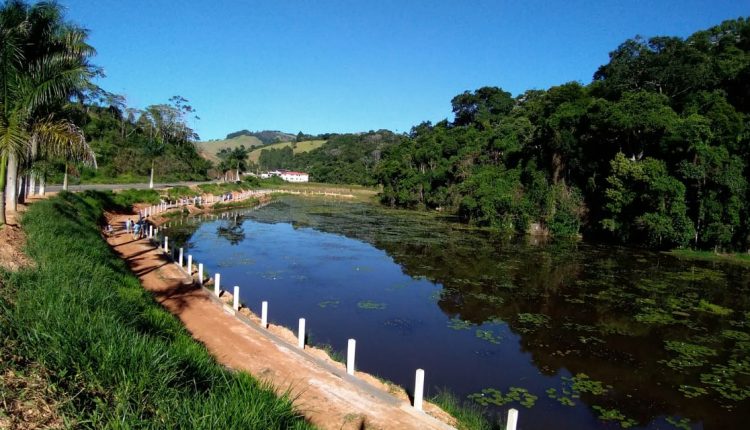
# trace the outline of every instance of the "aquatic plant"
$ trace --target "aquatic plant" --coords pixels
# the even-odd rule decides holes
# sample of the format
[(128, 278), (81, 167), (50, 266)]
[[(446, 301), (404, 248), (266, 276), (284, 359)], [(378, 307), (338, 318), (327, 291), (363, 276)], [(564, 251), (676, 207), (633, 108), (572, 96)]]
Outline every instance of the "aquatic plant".
[(447, 326), (454, 330), (468, 330), (470, 329), (475, 325), (470, 322), (461, 319), (457, 317), (455, 317), (448, 320)]
[(317, 304), (321, 308), (326, 308), (330, 307), (335, 308), (340, 304), (340, 300), (325, 300), (327, 301), (322, 301)]
[[(731, 359), (725, 364), (719, 364), (712, 366), (711, 371), (700, 375), (701, 382), (715, 391), (724, 399), (738, 402), (750, 398), (750, 387), (745, 383), (736, 381), (738, 376), (750, 377), (750, 359), (744, 358), (740, 360)], [(732, 405), (722, 405), (728, 408), (732, 408)]]
[(501, 344), (502, 337), (494, 334), (492, 330), (488, 330), (476, 329), (475, 336), (479, 339), (489, 342), (493, 344)]
[(359, 301), (357, 304), (358, 308), (368, 310), (382, 310), (386, 308), (386, 304), (385, 303), (381, 303), (368, 300), (363, 300), (365, 301)]
[(697, 310), (721, 316), (727, 316), (733, 313), (733, 310), (713, 303), (711, 303), (705, 300), (700, 300), (696, 308)]
[(486, 388), (481, 390), (481, 392), (470, 394), (468, 398), (483, 406), (492, 405), (501, 406), (514, 401), (527, 408), (533, 407), (537, 401), (538, 397), (532, 394), (525, 388), (514, 387), (510, 387), (507, 395), (505, 395), (500, 391), (494, 388)]
[(665, 350), (676, 353), (678, 356), (669, 360), (661, 360), (660, 362), (665, 364), (669, 367), (678, 370), (682, 370), (689, 367), (699, 367), (707, 363), (707, 358), (718, 355), (717, 351), (708, 347), (687, 342), (670, 340), (665, 342)]
[(706, 394), (709, 392), (705, 388), (688, 385), (680, 385), (679, 391), (683, 393), (684, 397), (689, 398), (693, 398), (701, 396)]
[(671, 416), (666, 418), (666, 422), (674, 426), (675, 428), (683, 430), (691, 430), (690, 421), (688, 418), (683, 418), (673, 417)]
[(548, 388), (546, 392), (549, 398), (557, 401), (561, 404), (565, 406), (569, 406), (571, 407), (576, 405), (572, 398), (565, 395), (559, 395), (557, 389), (553, 388)]
[(599, 419), (605, 421), (617, 421), (622, 428), (629, 428), (634, 426), (638, 424), (638, 422), (631, 418), (627, 417), (620, 411), (616, 409), (608, 409), (598, 405), (593, 405), (592, 407), (597, 413)]
[(547, 327), (550, 320), (549, 316), (543, 314), (531, 313), (518, 313), (517, 316), (517, 320), (521, 326), (518, 330), (519, 332), (524, 333), (532, 332), (542, 327)]
[(574, 398), (577, 398), (580, 393), (588, 393), (596, 396), (605, 394), (612, 387), (603, 383), (603, 382), (592, 379), (585, 373), (579, 373), (571, 377), (563, 377), (561, 378), (567, 386), (572, 392)]

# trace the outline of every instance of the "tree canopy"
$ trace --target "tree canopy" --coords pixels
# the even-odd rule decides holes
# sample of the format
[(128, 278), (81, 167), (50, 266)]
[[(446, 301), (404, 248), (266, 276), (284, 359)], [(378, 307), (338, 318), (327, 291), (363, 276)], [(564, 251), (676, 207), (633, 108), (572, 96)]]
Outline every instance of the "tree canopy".
[(529, 90), (514, 98), (501, 88), (485, 87), (457, 95), (452, 101), (454, 120), (416, 125), (401, 142), (385, 150), (375, 173), (383, 187), (382, 200), (388, 205), (453, 211), (467, 222), (521, 233), (540, 228), (558, 236), (578, 234), (658, 248), (692, 245), (700, 248), (747, 249), (750, 244), (750, 191), (750, 83), (750, 22), (742, 17), (699, 32), (685, 39), (674, 37), (633, 38), (610, 52), (610, 61), (597, 70), (590, 85), (571, 82), (543, 90)]

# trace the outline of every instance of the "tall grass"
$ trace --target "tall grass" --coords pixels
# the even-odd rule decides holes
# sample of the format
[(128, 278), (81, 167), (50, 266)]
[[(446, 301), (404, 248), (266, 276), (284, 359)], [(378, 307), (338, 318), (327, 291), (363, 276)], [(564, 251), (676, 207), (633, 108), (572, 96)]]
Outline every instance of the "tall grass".
[(457, 422), (456, 427), (460, 430), (499, 430), (503, 428), (499, 422), (491, 422), (485, 417), (480, 408), (476, 405), (460, 401), (454, 394), (444, 389), (439, 391), (437, 395), (431, 398), (429, 401), (435, 404), (455, 418)]
[(50, 371), (50, 383), (69, 401), (61, 408), (68, 425), (90, 428), (246, 428), (254, 429), (311, 428), (293, 409), (289, 396), (277, 397), (270, 388), (259, 383), (246, 374), (225, 369), (210, 356), (203, 346), (192, 339), (178, 320), (159, 306), (141, 287), (138, 280), (102, 240), (97, 225), (104, 207), (113, 204), (110, 194), (93, 192), (76, 195), (64, 192), (54, 198), (33, 204), (21, 222), (28, 236), (27, 251), (36, 263), (36, 268), (2, 275), (7, 289), (0, 297), (0, 336), (12, 340), (13, 354), (30, 360)]

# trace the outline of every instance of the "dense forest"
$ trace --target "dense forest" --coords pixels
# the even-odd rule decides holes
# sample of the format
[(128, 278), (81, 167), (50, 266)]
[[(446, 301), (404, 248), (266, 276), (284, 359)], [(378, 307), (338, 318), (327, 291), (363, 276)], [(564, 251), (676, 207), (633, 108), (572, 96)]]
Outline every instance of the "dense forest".
[(406, 138), (386, 130), (380, 130), (357, 134), (329, 134), (317, 136), (318, 139), (327, 139), (326, 143), (321, 147), (305, 153), (293, 154), (293, 147), (287, 147), (275, 149), (266, 149), (261, 152), (258, 163), (261, 170), (284, 169), (302, 170), (309, 173), (313, 181), (320, 182), (371, 185), (377, 185), (376, 168), (381, 159), (381, 155), (384, 150)]
[(198, 155), (194, 142), (198, 137), (188, 124), (189, 116), (194, 114), (194, 109), (189, 105), (187, 100), (179, 96), (171, 97), (168, 103), (153, 105), (141, 110), (126, 107), (122, 98), (105, 92), (104, 96), (73, 107), (76, 117), (76, 124), (80, 124), (89, 144), (96, 155), (98, 168), (82, 168), (80, 172), (83, 179), (93, 179), (112, 180), (112, 178), (130, 178), (147, 176), (153, 167), (155, 176), (161, 180), (192, 180), (205, 179), (211, 163)]
[(246, 129), (245, 129), (234, 132), (228, 133), (225, 139), (232, 139), (241, 136), (249, 136), (258, 138), (263, 144), (269, 144), (290, 141), (295, 139), (295, 135), (274, 130), (267, 130), (252, 132)]
[(747, 249), (750, 244), (750, 191), (750, 20), (738, 19), (698, 32), (685, 39), (674, 37), (637, 38), (628, 40), (611, 52), (609, 63), (599, 67), (589, 85), (572, 82), (544, 90), (529, 90), (516, 97), (497, 87), (485, 87), (453, 97), (454, 120), (419, 124), (398, 144), (385, 149), (375, 174), (383, 187), (382, 202), (394, 206), (452, 211), (467, 222), (514, 232), (547, 231), (556, 236), (586, 235), (633, 244), (662, 248), (688, 245), (708, 249)]

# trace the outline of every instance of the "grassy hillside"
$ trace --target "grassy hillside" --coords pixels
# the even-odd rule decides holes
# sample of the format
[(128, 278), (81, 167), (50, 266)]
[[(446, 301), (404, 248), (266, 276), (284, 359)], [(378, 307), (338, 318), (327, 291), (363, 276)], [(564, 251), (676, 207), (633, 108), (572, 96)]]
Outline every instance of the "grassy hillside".
[(230, 139), (212, 141), (198, 142), (197, 145), (200, 155), (209, 160), (216, 162), (218, 161), (217, 153), (223, 149), (233, 149), (243, 145), (247, 148), (251, 148), (264, 145), (261, 140), (254, 136), (241, 135)]
[(102, 239), (98, 225), (104, 207), (115, 208), (117, 198), (109, 193), (87, 192), (82, 194), (61, 193), (56, 197), (33, 204), (22, 220), (28, 239), (26, 250), (37, 266), (17, 273), (0, 272), (0, 419), (6, 400), (29, 397), (26, 392), (3, 384), (3, 377), (33, 373), (41, 377), (42, 395), (57, 403), (59, 428), (191, 428), (304, 429), (312, 427), (294, 410), (289, 396), (277, 397), (270, 388), (243, 372), (231, 372), (216, 362), (199, 342), (194, 341), (178, 320), (162, 308), (140, 285), (139, 281)]
[(283, 142), (259, 147), (251, 151), (248, 158), (253, 162), (258, 163), (261, 151), (265, 149), (280, 149), (285, 147), (292, 146), (294, 154), (309, 152), (322, 146), (327, 141), (323, 140), (312, 140), (308, 141), (303, 141), (295, 144), (292, 142)]

